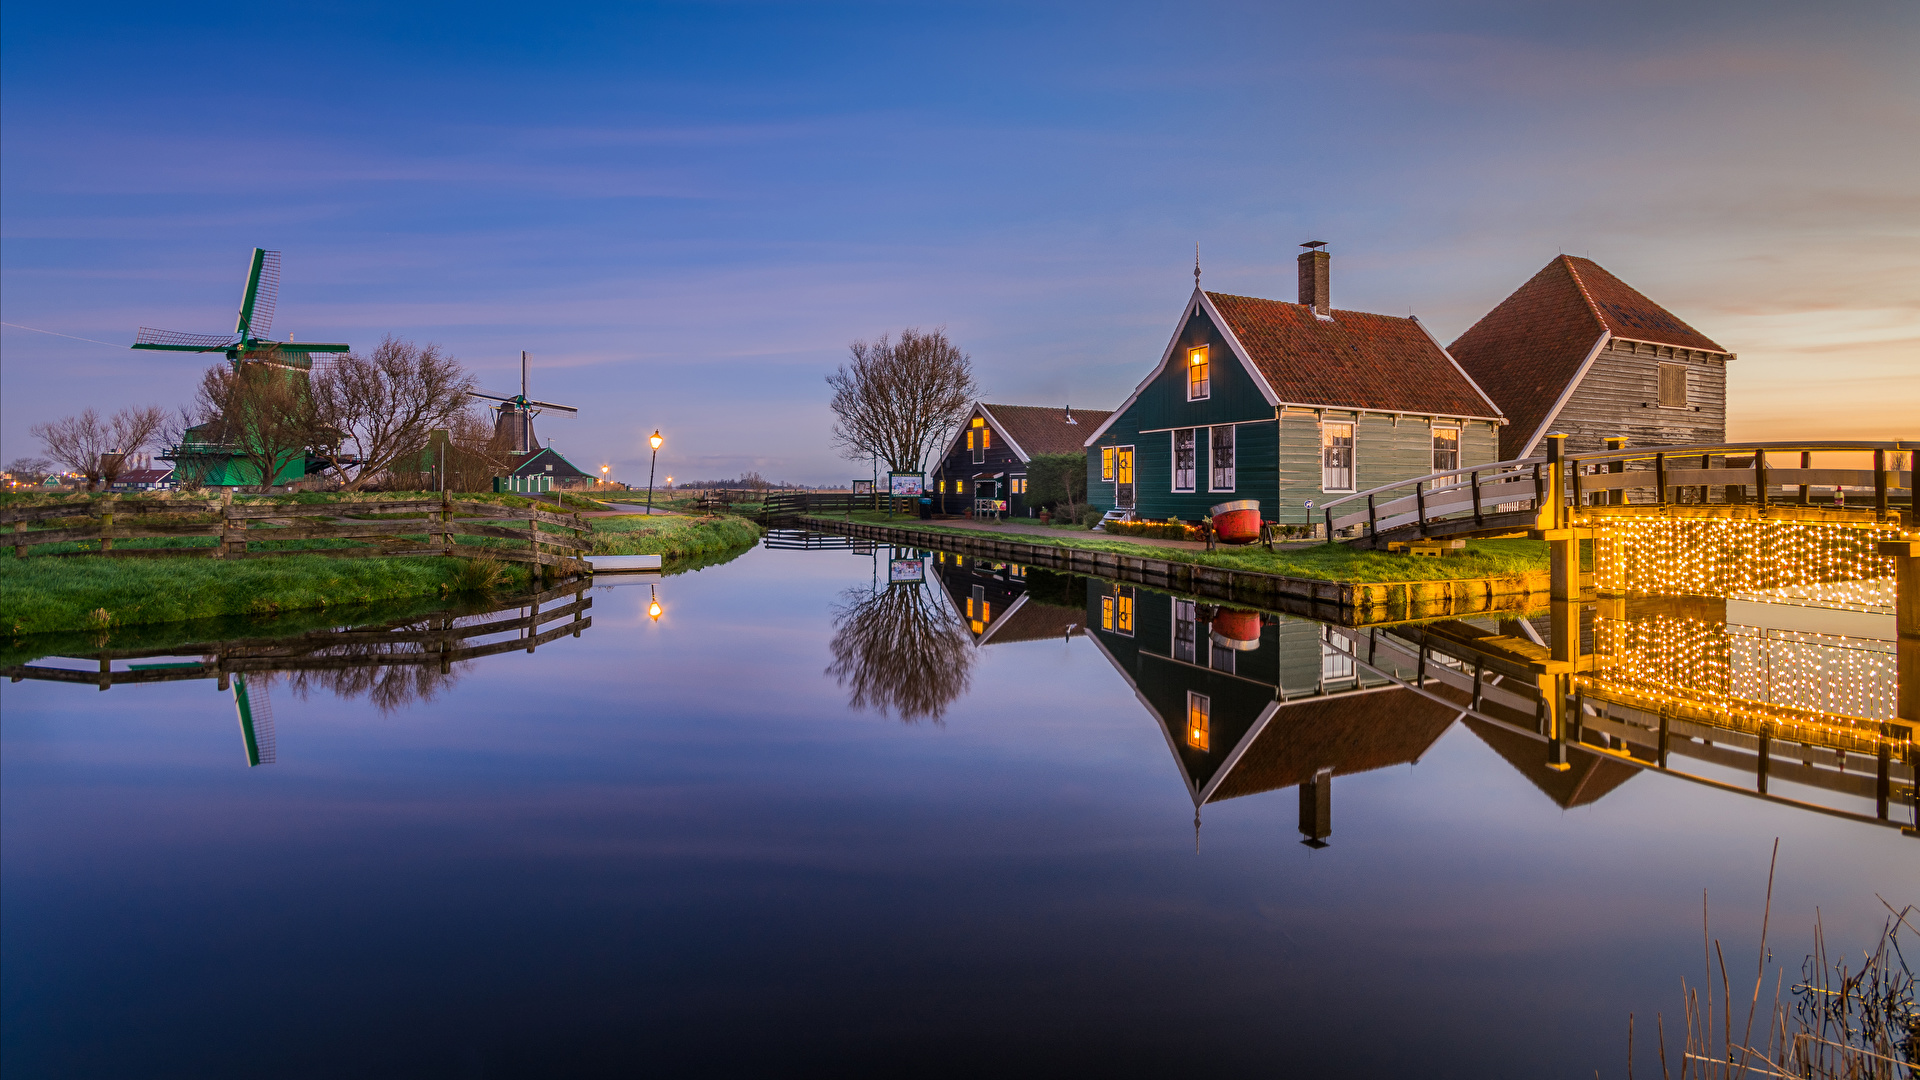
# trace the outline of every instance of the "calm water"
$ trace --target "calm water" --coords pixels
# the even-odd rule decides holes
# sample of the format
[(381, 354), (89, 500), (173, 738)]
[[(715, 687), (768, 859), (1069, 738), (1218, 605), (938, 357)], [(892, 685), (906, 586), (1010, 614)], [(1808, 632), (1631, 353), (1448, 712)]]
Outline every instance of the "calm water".
[[(208, 680), (97, 688), (26, 680), (0, 689), (0, 979), (8, 1076), (1014, 1075), (1623, 1076), (1627, 1012), (1649, 1046), (1654, 1012), (1677, 1013), (1681, 978), (1700, 979), (1702, 890), (1734, 964), (1750, 981), (1770, 849), (1781, 838), (1773, 920), (1774, 961), (1796, 972), (1818, 908), (1835, 948), (1864, 947), (1882, 923), (1878, 900), (1920, 901), (1920, 842), (1890, 828), (1739, 793), (1755, 777), (1694, 740), (1690, 766), (1722, 789), (1573, 749), (1568, 771), (1545, 770), (1543, 745), (1400, 688), (1377, 672), (1417, 675), (1418, 651), (1284, 617), (1235, 621), (1172, 596), (1009, 568), (932, 561), (932, 582), (888, 590), (886, 550), (845, 550), (765, 550), (660, 583), (592, 588), (592, 626), (581, 635), (383, 682), (362, 672), (270, 681), (272, 763), (249, 767), (232, 695)], [(1784, 764), (1771, 792), (1872, 817), (1856, 783), (1798, 785)], [(1735, 643), (1733, 681), (1781, 681), (1796, 655)]]

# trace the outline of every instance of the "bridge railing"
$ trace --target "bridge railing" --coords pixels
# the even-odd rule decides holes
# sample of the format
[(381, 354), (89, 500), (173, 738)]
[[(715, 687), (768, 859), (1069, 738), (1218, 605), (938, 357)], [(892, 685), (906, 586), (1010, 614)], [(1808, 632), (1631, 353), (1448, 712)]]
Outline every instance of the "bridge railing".
[[(1563, 506), (1704, 504), (1813, 505), (1824, 487), (1843, 505), (1854, 492), (1853, 510), (1866, 510), (1861, 498), (1871, 491), (1874, 514), (1884, 520), (1902, 504), (1911, 508), (1913, 470), (1903, 458), (1914, 450), (1905, 444), (1888, 442), (1818, 441), (1814, 442), (1694, 444), (1614, 449), (1565, 455), (1558, 488)], [(1524, 527), (1524, 513), (1540, 514), (1556, 487), (1546, 456), (1489, 463), (1402, 480), (1334, 499), (1320, 508), (1328, 539), (1351, 529), (1366, 537), (1397, 530), (1423, 536), (1430, 526), (1445, 523), (1456, 533), (1479, 527), (1500, 528)], [(1813, 467), (1815, 454), (1872, 454), (1872, 467)]]
[(1551, 487), (1543, 456), (1489, 463), (1395, 482), (1339, 498), (1323, 506), (1323, 520), (1329, 540), (1342, 531), (1364, 525), (1369, 535), (1408, 525), (1468, 514), (1479, 524), (1492, 514), (1525, 510), (1535, 512)]

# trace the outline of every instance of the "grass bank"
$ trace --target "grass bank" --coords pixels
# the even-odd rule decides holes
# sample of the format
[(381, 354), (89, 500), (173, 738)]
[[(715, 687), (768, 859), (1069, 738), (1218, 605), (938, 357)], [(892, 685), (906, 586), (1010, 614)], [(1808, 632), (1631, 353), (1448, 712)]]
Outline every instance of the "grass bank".
[(27, 560), (0, 559), (0, 628), (13, 635), (84, 631), (235, 616), (272, 616), (280, 613), (421, 598), (525, 588), (529, 581), (527, 567), (488, 564), (492, 561), (439, 558), (335, 559), (317, 554), (258, 560), (36, 558)]
[(670, 561), (713, 556), (746, 548), (757, 542), (761, 534), (760, 526), (749, 520), (731, 515), (694, 516), (635, 515), (592, 519), (593, 554), (606, 555), (658, 554)]
[(1429, 558), (1355, 549), (1337, 543), (1271, 551), (1259, 546), (1219, 548), (1212, 552), (1135, 543), (1081, 530), (1064, 529), (1035, 533), (958, 528), (897, 517), (890, 522), (883, 514), (854, 514), (854, 520), (959, 536), (991, 536), (1009, 541), (1107, 552), (1237, 570), (1319, 580), (1360, 583), (1458, 580), (1517, 577), (1550, 569), (1546, 543), (1525, 538), (1468, 541), (1464, 557)]

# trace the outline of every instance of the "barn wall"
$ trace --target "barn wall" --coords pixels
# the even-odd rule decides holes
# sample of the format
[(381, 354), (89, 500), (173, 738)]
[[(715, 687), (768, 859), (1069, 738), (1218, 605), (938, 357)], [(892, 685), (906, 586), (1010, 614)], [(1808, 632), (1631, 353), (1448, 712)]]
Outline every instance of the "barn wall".
[[(1631, 445), (1653, 446), (1726, 441), (1726, 356), (1615, 339), (1599, 356), (1549, 427), (1568, 434), (1567, 450), (1574, 452), (1603, 449), (1606, 437), (1624, 434)], [(1685, 410), (1659, 407), (1658, 367), (1661, 362), (1682, 362), (1688, 365), (1689, 405)]]

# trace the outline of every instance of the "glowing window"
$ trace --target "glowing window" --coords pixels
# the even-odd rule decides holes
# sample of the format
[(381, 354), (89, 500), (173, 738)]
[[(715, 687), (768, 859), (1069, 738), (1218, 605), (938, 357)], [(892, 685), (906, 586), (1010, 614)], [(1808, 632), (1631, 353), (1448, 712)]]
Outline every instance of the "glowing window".
[(1102, 447), (1101, 452), (1101, 480), (1106, 481), (1113, 481), (1115, 476), (1115, 447)]
[(1116, 631), (1124, 633), (1132, 633), (1134, 626), (1134, 595), (1130, 590), (1116, 596)]
[(1322, 429), (1323, 473), (1322, 491), (1354, 491), (1354, 426), (1350, 423), (1324, 423)]
[(1188, 400), (1200, 400), (1210, 397), (1210, 379), (1209, 346), (1202, 346), (1189, 350), (1188, 359), (1187, 394)]
[(1210, 697), (1189, 691), (1187, 697), (1186, 743), (1189, 747), (1202, 751), (1210, 751)]
[(1115, 597), (1104, 595), (1101, 599), (1101, 629), (1109, 631), (1115, 630), (1115, 612), (1116, 606)]
[(1451, 427), (1435, 427), (1432, 432), (1433, 444), (1433, 471), (1437, 473), (1451, 471), (1459, 468), (1460, 429)]
[(1117, 449), (1115, 457), (1115, 476), (1118, 483), (1130, 485), (1134, 482), (1134, 471), (1133, 467), (1134, 455), (1132, 447), (1122, 447)]

